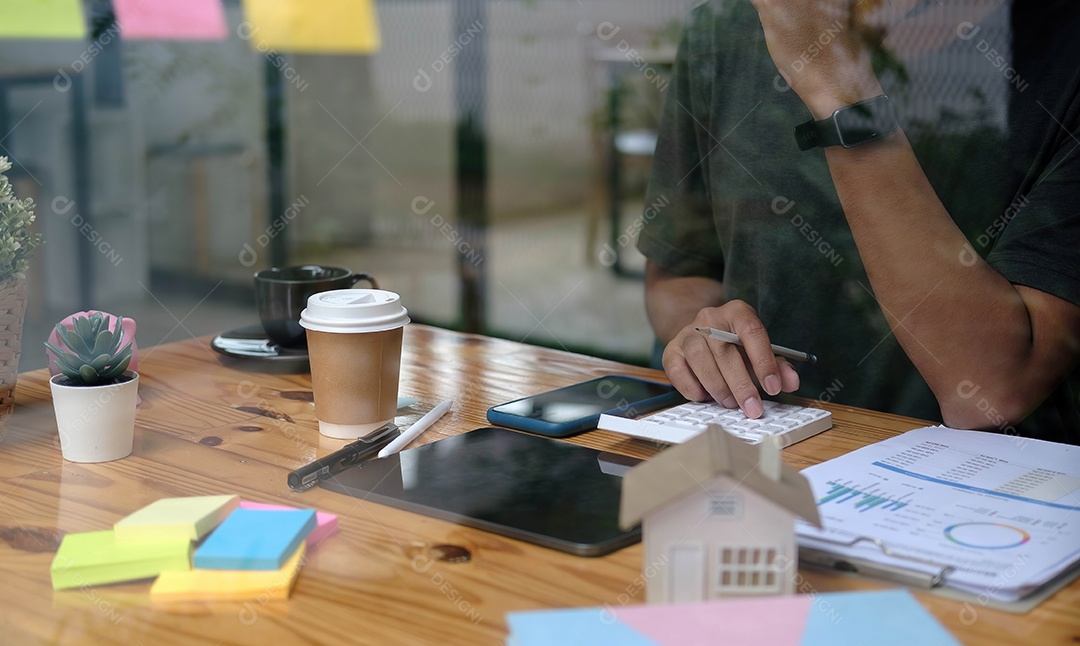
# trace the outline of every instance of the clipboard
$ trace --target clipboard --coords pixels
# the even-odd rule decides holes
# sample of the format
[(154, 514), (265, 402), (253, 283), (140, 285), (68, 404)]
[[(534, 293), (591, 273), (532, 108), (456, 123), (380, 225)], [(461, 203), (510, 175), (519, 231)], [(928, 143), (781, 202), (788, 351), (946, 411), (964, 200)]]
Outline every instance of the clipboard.
[(893, 552), (884, 542), (877, 538), (861, 536), (848, 541), (840, 541), (817, 537), (811, 539), (818, 542), (833, 544), (839, 547), (852, 547), (858, 543), (867, 542), (877, 546), (883, 554), (893, 559), (910, 562), (912, 567), (906, 568), (859, 558), (836, 554), (812, 547), (799, 546), (799, 566), (855, 577), (865, 577), (897, 583), (921, 592), (972, 604), (975, 610), (986, 608), (1021, 614), (1027, 613), (1080, 576), (1080, 562), (1040, 586), (1026, 596), (1011, 602), (998, 601), (951, 587), (945, 582), (947, 575), (956, 567)]

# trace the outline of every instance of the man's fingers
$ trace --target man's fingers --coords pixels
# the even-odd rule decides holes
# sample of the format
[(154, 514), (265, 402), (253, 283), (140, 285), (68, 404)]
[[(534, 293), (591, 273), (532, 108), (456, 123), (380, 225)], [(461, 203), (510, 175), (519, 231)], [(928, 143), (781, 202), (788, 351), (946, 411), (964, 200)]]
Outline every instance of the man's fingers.
[(778, 365), (783, 392), (795, 392), (800, 387), (800, 378), (795, 368), (787, 360), (779, 359)]
[(694, 372), (699, 383), (707, 390), (710, 397), (715, 401), (729, 407), (733, 408), (731, 400), (732, 393), (719, 366), (711, 342), (695, 332), (685, 338), (683, 344), (683, 353), (690, 369)]
[(783, 386), (776, 358), (771, 348), (769, 335), (752, 307), (745, 305), (736, 311), (731, 321), (734, 331), (738, 336), (743, 345), (747, 357), (760, 384), (765, 392), (770, 395), (775, 395), (781, 392)]
[(666, 374), (671, 383), (685, 399), (692, 401), (706, 401), (709, 397), (709, 393), (700, 383), (680, 352), (665, 352), (663, 359), (663, 366)]
[(759, 418), (763, 412), (763, 407), (760, 396), (753, 379), (745, 364), (743, 356), (738, 346), (721, 342), (713, 342), (716, 361), (727, 387), (736, 401), (748, 418)]

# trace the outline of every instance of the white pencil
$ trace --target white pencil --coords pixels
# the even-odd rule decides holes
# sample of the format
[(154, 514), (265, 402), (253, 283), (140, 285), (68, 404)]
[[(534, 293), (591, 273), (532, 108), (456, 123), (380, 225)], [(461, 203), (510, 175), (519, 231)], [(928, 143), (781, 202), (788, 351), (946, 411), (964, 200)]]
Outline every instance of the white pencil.
[[(806, 362), (812, 364), (816, 363), (817, 359), (815, 355), (791, 349), (786, 347), (773, 344), (771, 348), (775, 355), (792, 360)], [(708, 337), (713, 338), (737, 345), (743, 346), (742, 342), (736, 334), (722, 330), (709, 327), (695, 327), (696, 331)]]
[(377, 453), (379, 458), (383, 458), (398, 452), (418, 437), (429, 427), (449, 411), (452, 405), (452, 400), (447, 400), (436, 406)]

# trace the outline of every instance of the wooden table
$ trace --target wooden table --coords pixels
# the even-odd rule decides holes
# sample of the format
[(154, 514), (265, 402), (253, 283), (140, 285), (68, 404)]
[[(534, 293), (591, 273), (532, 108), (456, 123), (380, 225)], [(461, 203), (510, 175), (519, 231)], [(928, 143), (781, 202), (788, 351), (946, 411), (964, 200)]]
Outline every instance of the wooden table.
[[(307, 374), (258, 374), (211, 351), (207, 338), (143, 349), (140, 366), (142, 405), (138, 412), (134, 454), (104, 465), (62, 462), (45, 371), (20, 375), (16, 408), (0, 450), (0, 643), (217, 644), (367, 643), (498, 644), (506, 638), (505, 613), (515, 610), (643, 602), (640, 544), (601, 558), (580, 558), (319, 489), (297, 494), (284, 485), (287, 472), (343, 444), (318, 435)], [(252, 500), (314, 507), (340, 515), (340, 532), (312, 550), (290, 601), (151, 606), (146, 582), (55, 592), (50, 587), (49, 566), (63, 533), (106, 529), (123, 516), (161, 497), (235, 493)], [(485, 425), (485, 410), (496, 403), (600, 375), (622, 373), (663, 380), (662, 373), (574, 354), (415, 325), (406, 328), (400, 395), (421, 397), (423, 409), (442, 399), (456, 399), (455, 411), (422, 437), (425, 442)], [(919, 593), (917, 597), (962, 643), (1073, 644), (1080, 640), (1080, 584), (1075, 583), (1026, 616), (1015, 615)], [(834, 429), (784, 450), (786, 463), (801, 468), (921, 425), (920, 421), (824, 403), (834, 414)], [(608, 432), (592, 432), (573, 439), (580, 444), (640, 457), (655, 453), (653, 445)], [(882, 586), (853, 578), (803, 570), (797, 588), (804, 593)], [(473, 556), (467, 564), (440, 560), (438, 545), (464, 546)]]

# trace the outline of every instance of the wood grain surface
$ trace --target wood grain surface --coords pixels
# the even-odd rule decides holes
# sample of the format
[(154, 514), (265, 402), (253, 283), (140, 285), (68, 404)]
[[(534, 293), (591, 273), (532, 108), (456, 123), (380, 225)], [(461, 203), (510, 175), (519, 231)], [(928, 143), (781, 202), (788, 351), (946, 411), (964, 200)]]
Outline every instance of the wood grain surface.
[[(221, 357), (204, 337), (142, 350), (140, 396), (134, 454), (116, 462), (87, 465), (62, 461), (45, 371), (20, 375), (16, 409), (0, 447), (0, 644), (400, 644), (497, 644), (505, 641), (507, 611), (560, 607), (642, 604), (642, 550), (640, 544), (601, 558), (581, 558), (319, 489), (294, 494), (285, 485), (286, 473), (344, 444), (318, 435), (309, 375), (257, 372), (267, 366)], [(148, 581), (53, 592), (48, 567), (64, 533), (106, 529), (123, 516), (162, 497), (234, 493), (251, 500), (313, 507), (340, 515), (340, 532), (311, 550), (290, 601), (151, 606)], [(424, 443), (486, 425), (485, 409), (505, 401), (605, 374), (627, 374), (663, 380), (661, 372), (512, 342), (412, 325), (406, 328), (400, 394), (422, 399), (417, 412), (397, 421), (408, 424), (440, 400), (455, 399), (454, 410), (419, 439)], [(1074, 644), (1080, 641), (1080, 584), (1075, 582), (1031, 613), (1016, 615), (919, 593), (919, 601), (964, 644)], [(924, 424), (916, 420), (821, 403), (834, 413), (834, 429), (784, 450), (786, 463), (801, 468)], [(654, 455), (657, 446), (599, 430), (571, 439), (579, 444), (639, 457)], [(875, 582), (801, 570), (796, 587), (803, 593), (883, 587)], [(456, 551), (439, 546), (465, 547), (472, 559), (462, 563), (444, 557)]]

